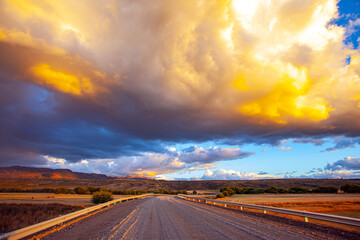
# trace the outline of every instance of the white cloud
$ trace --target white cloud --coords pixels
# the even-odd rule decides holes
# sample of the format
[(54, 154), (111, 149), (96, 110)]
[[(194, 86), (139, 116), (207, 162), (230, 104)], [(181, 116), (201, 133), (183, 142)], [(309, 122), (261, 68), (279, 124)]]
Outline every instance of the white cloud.
[(244, 180), (259, 179), (274, 178), (274, 176), (267, 174), (260, 173), (243, 172), (243, 173), (236, 171), (232, 170), (218, 169), (214, 171), (207, 169), (205, 173), (201, 178), (201, 179), (206, 180)]
[(337, 162), (327, 164), (324, 169), (327, 170), (335, 171), (340, 170), (360, 170), (360, 158), (350, 157), (345, 157), (344, 159), (336, 161)]
[(189, 171), (193, 171), (204, 168), (211, 168), (216, 162), (221, 161), (231, 160), (244, 158), (250, 156), (255, 153), (247, 152), (243, 152), (237, 148), (229, 148), (211, 147), (207, 149), (198, 146), (194, 146), (181, 151), (177, 151), (173, 148), (169, 148), (169, 151), (164, 153), (144, 153), (138, 156), (124, 157), (120, 157), (116, 159), (89, 159), (74, 163), (69, 162), (64, 159), (58, 159), (47, 156), (43, 156), (48, 162), (48, 166), (55, 167), (68, 168), (75, 171), (103, 173), (110, 175), (127, 175), (132, 174), (141, 175), (160, 176), (160, 174), (180, 171), (184, 170)]

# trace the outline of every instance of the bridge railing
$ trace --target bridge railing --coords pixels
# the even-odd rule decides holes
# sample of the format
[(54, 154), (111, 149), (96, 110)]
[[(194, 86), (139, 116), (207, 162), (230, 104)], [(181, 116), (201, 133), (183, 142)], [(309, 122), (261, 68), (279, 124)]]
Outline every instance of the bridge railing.
[(235, 206), (240, 207), (240, 210), (243, 210), (243, 208), (254, 209), (263, 211), (263, 213), (272, 212), (285, 214), (289, 215), (298, 216), (304, 218), (304, 221), (307, 222), (309, 218), (314, 219), (330, 222), (360, 227), (360, 219), (341, 216), (330, 215), (326, 214), (318, 213), (303, 211), (288, 209), (273, 207), (257, 205), (248, 204), (232, 202), (228, 201), (223, 201), (210, 199), (195, 197), (191, 197), (184, 195), (179, 195), (179, 197), (183, 198), (190, 201), (201, 202), (208, 204), (221, 206), (224, 207)]
[(116, 199), (105, 203), (99, 204), (95, 206), (87, 208), (71, 213), (55, 218), (42, 222), (4, 234), (0, 235), (0, 240), (11, 240), (20, 239), (34, 234), (54, 226), (63, 224), (65, 222), (81, 216), (112, 205), (125, 201), (137, 199), (147, 197), (154, 194), (143, 194), (145, 195), (140, 195), (129, 197)]

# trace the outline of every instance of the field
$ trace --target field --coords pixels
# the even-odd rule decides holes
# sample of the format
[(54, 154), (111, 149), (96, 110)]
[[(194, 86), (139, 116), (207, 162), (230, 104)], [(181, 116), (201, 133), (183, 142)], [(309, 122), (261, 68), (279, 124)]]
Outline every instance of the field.
[(255, 194), (257, 195), (249, 194), (244, 194), (240, 195), (235, 195), (232, 197), (224, 199), (224, 200), (228, 201), (251, 204), (262, 205), (282, 208), (286, 208), (312, 212), (327, 213), (344, 216), (360, 218), (360, 194)]
[[(70, 205), (75, 206), (90, 206), (95, 205), (91, 201), (92, 195), (65, 194), (41, 193), (0, 193), (0, 205), (3, 204), (54, 204), (54, 203)], [(113, 195), (114, 199), (129, 197), (128, 195)]]
[[(92, 195), (64, 194), (40, 193), (0, 193), (0, 233), (8, 232), (47, 220), (62, 215), (94, 205), (91, 201)], [(113, 195), (114, 199), (129, 197), (129, 195)]]
[(8, 232), (47, 220), (65, 214), (85, 208), (82, 206), (74, 206), (59, 204), (3, 204), (3, 202), (0, 206), (0, 232), (4, 233)]
[[(315, 212), (334, 215), (357, 218), (360, 218), (360, 194), (242, 194), (218, 200), (222, 200), (249, 204), (262, 205), (274, 207), (285, 208), (304, 211)], [(344, 225), (332, 223), (329, 223), (317, 220), (311, 220), (311, 222), (324, 224), (332, 226), (339, 227), (350, 230), (360, 231), (360, 228), (355, 227), (351, 227)], [(291, 216), (275, 213), (272, 214), (289, 217)], [(303, 218), (292, 216), (290, 217), (301, 220)]]
[(264, 204), (281, 203), (288, 202), (286, 203), (305, 202), (325, 202), (332, 201), (330, 202), (341, 201), (360, 201), (360, 194), (320, 194), (314, 193), (312, 194), (243, 194), (235, 195), (229, 198), (226, 198), (226, 201), (230, 201), (235, 202), (251, 204)]

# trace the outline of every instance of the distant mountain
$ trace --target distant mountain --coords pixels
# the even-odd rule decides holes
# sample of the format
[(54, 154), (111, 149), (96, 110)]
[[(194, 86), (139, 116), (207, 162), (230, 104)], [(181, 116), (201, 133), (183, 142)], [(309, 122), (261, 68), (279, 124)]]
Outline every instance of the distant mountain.
[(61, 169), (39, 168), (29, 167), (15, 166), (10, 167), (0, 167), (0, 178), (15, 179), (21, 178), (48, 179), (118, 179), (118, 177), (105, 175), (104, 174), (86, 173), (74, 172), (68, 169)]
[(121, 179), (126, 179), (141, 180), (154, 180), (154, 178), (145, 176), (130, 175), (127, 175), (123, 176), (119, 176), (116, 178)]

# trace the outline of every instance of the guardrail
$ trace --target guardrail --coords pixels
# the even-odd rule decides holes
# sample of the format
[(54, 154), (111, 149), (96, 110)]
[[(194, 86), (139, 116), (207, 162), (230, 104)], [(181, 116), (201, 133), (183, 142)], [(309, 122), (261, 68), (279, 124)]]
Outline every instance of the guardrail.
[(20, 229), (7, 233), (0, 235), (0, 240), (11, 240), (20, 239), (31, 235), (41, 231), (60, 224), (78, 217), (92, 212), (105, 207), (109, 207), (109, 206), (120, 202), (137, 199), (147, 197), (154, 194), (145, 194), (131, 197), (123, 198), (116, 199), (108, 202), (91, 207), (68, 214), (55, 218), (36, 224)]
[(190, 197), (182, 195), (178, 196), (187, 200), (198, 202), (202, 202), (207, 204), (218, 205), (225, 207), (232, 206), (239, 206), (241, 211), (244, 208), (262, 210), (265, 215), (267, 211), (271, 212), (280, 213), (290, 215), (303, 217), (305, 222), (308, 222), (308, 218), (331, 222), (360, 227), (360, 219), (353, 218), (340, 216), (317, 213), (303, 211), (287, 209), (282, 208), (272, 207), (258, 205), (246, 204), (233, 202), (216, 200), (200, 198), (196, 197)]

